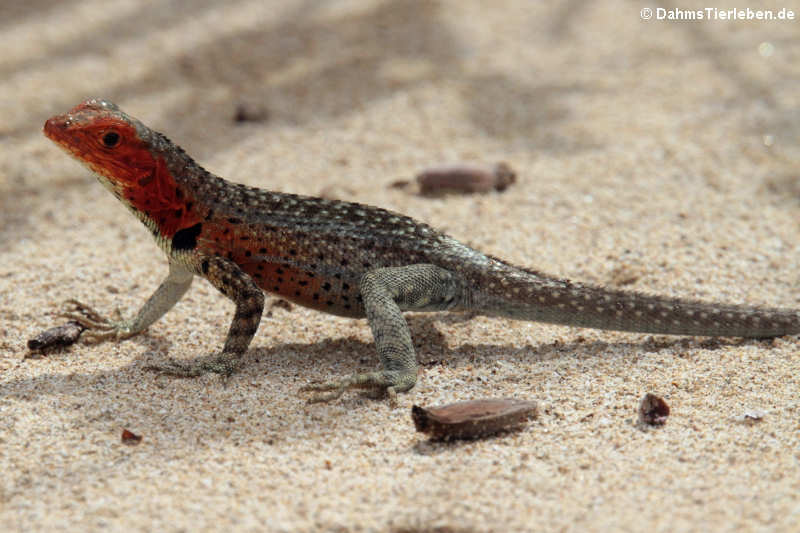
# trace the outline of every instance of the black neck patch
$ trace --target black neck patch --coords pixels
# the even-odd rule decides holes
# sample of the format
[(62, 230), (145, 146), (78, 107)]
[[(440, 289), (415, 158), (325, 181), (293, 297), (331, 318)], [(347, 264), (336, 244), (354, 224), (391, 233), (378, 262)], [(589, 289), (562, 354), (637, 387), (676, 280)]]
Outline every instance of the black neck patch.
[(172, 239), (172, 250), (193, 250), (197, 244), (197, 238), (202, 230), (202, 223), (198, 223), (190, 227), (181, 229), (175, 233)]

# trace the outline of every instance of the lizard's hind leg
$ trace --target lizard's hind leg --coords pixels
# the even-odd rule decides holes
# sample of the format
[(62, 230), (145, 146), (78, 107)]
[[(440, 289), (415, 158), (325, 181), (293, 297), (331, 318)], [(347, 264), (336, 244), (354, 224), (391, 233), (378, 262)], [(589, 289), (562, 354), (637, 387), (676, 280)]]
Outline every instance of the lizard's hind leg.
[(422, 311), (442, 311), (451, 309), (460, 302), (463, 291), (463, 284), (457, 275), (446, 269), (430, 264), (418, 264), (409, 266), (381, 268), (367, 272), (361, 279), (360, 290), (368, 321), (373, 333), (382, 369), (374, 372), (356, 374), (340, 380), (309, 385), (300, 390), (318, 392), (309, 398), (309, 403), (326, 402), (338, 398), (346, 389), (366, 389), (378, 393), (386, 392), (393, 401), (397, 392), (404, 392), (412, 388), (416, 382), (417, 368), (416, 356), (409, 329), (402, 312), (407, 310)]

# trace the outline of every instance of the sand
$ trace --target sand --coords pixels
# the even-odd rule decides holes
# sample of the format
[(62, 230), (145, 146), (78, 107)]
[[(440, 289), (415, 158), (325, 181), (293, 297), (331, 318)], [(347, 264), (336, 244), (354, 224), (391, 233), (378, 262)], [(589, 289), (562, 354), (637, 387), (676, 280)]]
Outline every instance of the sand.
[[(107, 98), (176, 141), (208, 169), (233, 181), (288, 192), (326, 195), (382, 206), (428, 222), (476, 248), (558, 276), (656, 293), (758, 305), (800, 307), (800, 191), (797, 170), (800, 159), (800, 44), (797, 21), (642, 21), (638, 3), (417, 1), (263, 2), (28, 1), (0, 5), (0, 427), (0, 529), (4, 531), (649, 531), (798, 531), (800, 520), (800, 358), (796, 336), (769, 341), (708, 340), (606, 332), (488, 318), (422, 314), (409, 316), (422, 367), (419, 384), (394, 407), (353, 394), (327, 405), (307, 405), (298, 389), (307, 383), (376, 367), (368, 325), (296, 307), (266, 312), (241, 373), (225, 383), (213, 375), (188, 381), (156, 376), (144, 368), (169, 356), (188, 359), (219, 350), (234, 307), (203, 280), (148, 332), (125, 342), (75, 346), (40, 358), (27, 358), (26, 339), (57, 323), (60, 302), (75, 296), (105, 311), (134, 312), (167, 273), (166, 261), (144, 228), (85, 170), (41, 135), (43, 121), (91, 96)], [(522, 432), (468, 443), (430, 443), (412, 428), (410, 407), (503, 396), (538, 400), (542, 414)], [(389, 186), (434, 163), (508, 161), (520, 180), (503, 193), (427, 199)], [(646, 430), (636, 425), (636, 405), (647, 391), (663, 396), (673, 411), (664, 427)], [(265, 121), (234, 122), (240, 105), (266, 113)], [(143, 436), (138, 446), (121, 443), (123, 428)], [(744, 413), (759, 411), (761, 421), (744, 422)]]

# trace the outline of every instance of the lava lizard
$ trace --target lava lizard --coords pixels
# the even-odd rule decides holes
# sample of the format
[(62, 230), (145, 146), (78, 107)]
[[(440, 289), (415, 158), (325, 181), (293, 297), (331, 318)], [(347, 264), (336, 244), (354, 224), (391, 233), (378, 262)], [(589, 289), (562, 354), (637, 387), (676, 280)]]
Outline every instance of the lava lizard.
[(206, 171), (174, 143), (107, 101), (92, 99), (46, 121), (44, 134), (95, 172), (100, 182), (145, 224), (169, 260), (169, 274), (132, 320), (110, 321), (77, 300), (68, 301), (65, 315), (80, 322), (96, 340), (127, 338), (140, 333), (166, 313), (188, 289), (194, 276), (202, 276), (237, 306), (222, 352), (189, 362), (171, 360), (155, 368), (167, 374), (190, 377), (212, 372), (229, 375), (236, 371), (258, 327), (264, 304), (263, 290), (316, 310), (347, 317), (368, 318), (381, 363), (381, 369), (303, 388), (315, 392), (309, 401), (329, 401), (351, 387), (396, 395), (415, 386), (417, 371), (416, 355), (403, 311), (467, 311), (486, 315), (602, 329), (661, 334), (763, 338), (800, 333), (800, 311), (759, 308), (668, 298), (574, 283), (514, 265), (472, 249), (425, 224), (393, 212), (361, 204), (268, 191), (226, 181)]

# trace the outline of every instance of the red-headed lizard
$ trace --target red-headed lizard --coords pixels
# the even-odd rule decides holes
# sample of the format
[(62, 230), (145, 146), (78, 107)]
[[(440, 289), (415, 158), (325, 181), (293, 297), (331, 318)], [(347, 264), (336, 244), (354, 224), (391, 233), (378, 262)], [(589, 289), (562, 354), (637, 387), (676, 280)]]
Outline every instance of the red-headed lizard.
[(167, 312), (188, 289), (195, 275), (203, 277), (237, 305), (222, 353), (191, 362), (169, 361), (158, 369), (177, 376), (197, 376), (210, 371), (226, 375), (235, 372), (258, 327), (264, 304), (264, 290), (307, 307), (342, 316), (367, 319), (375, 338), (381, 369), (305, 388), (316, 392), (311, 401), (327, 401), (354, 387), (393, 394), (413, 388), (417, 375), (416, 355), (403, 311), (469, 311), (479, 314), (611, 330), (696, 336), (773, 337), (800, 332), (800, 315), (797, 310), (757, 308), (668, 298), (574, 283), (514, 265), (472, 249), (425, 224), (396, 213), (366, 205), (262, 190), (226, 181), (206, 171), (169, 139), (104, 100), (87, 100), (65, 114), (49, 118), (44, 127), (45, 135), (92, 169), (103, 184), (146, 225), (169, 260), (170, 273), (133, 319), (115, 323), (73, 300), (68, 315), (83, 325), (95, 339), (123, 339), (141, 332)]

